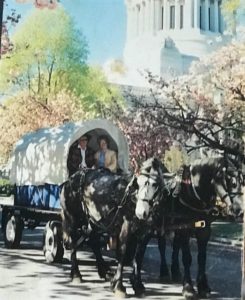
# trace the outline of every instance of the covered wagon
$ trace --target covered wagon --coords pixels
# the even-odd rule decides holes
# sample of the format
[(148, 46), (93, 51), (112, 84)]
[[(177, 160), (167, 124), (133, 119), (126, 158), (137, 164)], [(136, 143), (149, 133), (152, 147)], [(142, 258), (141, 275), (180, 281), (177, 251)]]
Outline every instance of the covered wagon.
[[(0, 203), (2, 207), (2, 227), (4, 234), (5, 245), (8, 247), (18, 247), (20, 243), (23, 229), (26, 226), (33, 228), (40, 224), (46, 223), (44, 234), (44, 252), (46, 257), (49, 261), (58, 260), (63, 257), (62, 233), (60, 220), (60, 192), (62, 184), (68, 179), (69, 171), (67, 165), (67, 161), (70, 149), (77, 143), (79, 138), (85, 134), (90, 135), (89, 146), (95, 151), (99, 150), (97, 140), (99, 136), (106, 135), (110, 142), (110, 148), (116, 151), (117, 155), (118, 168), (124, 172), (128, 171), (129, 154), (128, 145), (125, 137), (118, 127), (109, 121), (102, 119), (96, 119), (87, 121), (74, 123), (72, 122), (66, 123), (58, 127), (44, 128), (24, 135), (16, 144), (12, 153), (9, 176), (9, 179), (13, 187), (11, 195), (0, 195)], [(7, 199), (12, 200), (12, 203), (8, 203)]]

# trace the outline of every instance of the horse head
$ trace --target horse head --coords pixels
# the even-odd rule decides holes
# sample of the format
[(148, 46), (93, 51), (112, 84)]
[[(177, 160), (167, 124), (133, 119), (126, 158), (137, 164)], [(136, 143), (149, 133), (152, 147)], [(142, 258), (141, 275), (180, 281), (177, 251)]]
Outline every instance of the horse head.
[(243, 173), (242, 175), (242, 170), (238, 164), (234, 161), (227, 157), (221, 161), (218, 166), (218, 170), (216, 174), (215, 183), (215, 187), (217, 194), (220, 198), (222, 202), (226, 203), (226, 214), (233, 217), (237, 218), (241, 218), (243, 214), (243, 195), (242, 190), (244, 182)]
[(142, 220), (146, 220), (152, 212), (154, 208), (156, 208), (160, 203), (162, 197), (162, 193), (164, 185), (164, 179), (163, 174), (166, 170), (162, 163), (156, 158), (150, 158), (144, 162), (137, 177), (137, 183), (138, 187), (136, 195), (136, 208), (135, 212), (138, 219)]

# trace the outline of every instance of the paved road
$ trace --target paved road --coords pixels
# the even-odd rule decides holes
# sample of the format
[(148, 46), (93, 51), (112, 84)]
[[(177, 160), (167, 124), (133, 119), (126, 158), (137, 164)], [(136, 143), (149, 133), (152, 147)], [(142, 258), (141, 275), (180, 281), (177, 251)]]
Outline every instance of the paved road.
[[(79, 252), (80, 265), (80, 269), (83, 274), (84, 283), (77, 285), (70, 284), (69, 275), (70, 266), (68, 259), (69, 253), (65, 254), (64, 263), (51, 265), (45, 262), (42, 252), (42, 229), (38, 228), (33, 231), (29, 230), (25, 230), (23, 239), (20, 249), (16, 250), (8, 250), (4, 248), (3, 243), (2, 235), (0, 235), (0, 300), (57, 299), (84, 299), (88, 298), (105, 300), (115, 298), (109, 289), (109, 283), (102, 280), (98, 277), (93, 256), (90, 251)], [(240, 299), (241, 272), (241, 254), (239, 249), (225, 248), (222, 246), (209, 247), (208, 264), (209, 281), (213, 289), (212, 299)], [(158, 278), (159, 256), (157, 247), (154, 241), (148, 247), (145, 260), (143, 278), (146, 283), (147, 292), (146, 299), (159, 299), (176, 300), (183, 299), (181, 292), (181, 285), (177, 284), (163, 284), (159, 283)], [(126, 280), (127, 291), (131, 299), (134, 299), (133, 292)], [(193, 259), (193, 276), (195, 273), (195, 259)], [(113, 259), (109, 257), (106, 258), (113, 263)], [(195, 251), (195, 245), (193, 245), (193, 251)], [(126, 278), (130, 269), (127, 270)]]

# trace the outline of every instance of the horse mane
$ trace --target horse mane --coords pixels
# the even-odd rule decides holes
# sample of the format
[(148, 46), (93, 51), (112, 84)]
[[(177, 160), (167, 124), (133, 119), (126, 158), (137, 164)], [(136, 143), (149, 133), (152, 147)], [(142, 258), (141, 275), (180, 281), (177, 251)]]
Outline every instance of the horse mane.
[(192, 167), (196, 166), (213, 165), (218, 165), (224, 163), (224, 157), (222, 156), (214, 156), (212, 157), (206, 157), (201, 159), (201, 158), (195, 160), (190, 164)]
[(143, 162), (142, 167), (141, 165), (140, 171), (146, 173), (146, 174), (150, 174), (151, 170), (151, 168), (155, 169), (160, 168), (163, 173), (169, 173), (169, 172), (166, 167), (161, 161), (161, 160), (155, 157), (152, 157)]

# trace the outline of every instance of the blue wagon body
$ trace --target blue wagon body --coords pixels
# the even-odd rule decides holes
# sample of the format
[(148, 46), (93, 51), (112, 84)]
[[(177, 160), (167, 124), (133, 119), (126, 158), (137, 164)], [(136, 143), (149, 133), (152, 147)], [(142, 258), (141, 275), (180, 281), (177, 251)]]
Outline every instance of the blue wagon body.
[(16, 188), (15, 201), (15, 205), (27, 207), (33, 207), (46, 210), (56, 210), (61, 208), (60, 205), (60, 192), (61, 188), (59, 185), (45, 184), (37, 186), (33, 185), (29, 185), (17, 186)]

